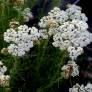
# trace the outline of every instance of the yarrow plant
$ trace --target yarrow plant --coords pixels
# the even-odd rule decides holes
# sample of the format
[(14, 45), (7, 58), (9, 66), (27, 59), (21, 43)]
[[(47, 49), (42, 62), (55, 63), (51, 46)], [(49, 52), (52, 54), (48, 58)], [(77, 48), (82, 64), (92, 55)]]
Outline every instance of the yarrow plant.
[[(84, 13), (82, 13), (82, 8), (78, 6), (74, 5), (67, 5), (69, 6), (65, 9), (67, 10), (61, 10), (60, 8), (56, 7), (48, 13), (48, 15), (41, 18), (39, 23), (38, 24), (39, 27), (38, 28), (34, 26), (33, 27), (29, 27), (26, 25), (21, 25), (17, 22), (11, 22), (10, 27), (5, 33), (4, 31), (4, 41), (8, 43), (9, 45), (8, 47), (3, 49), (2, 52), (6, 51), (10, 54), (17, 57), (21, 57), (21, 58), (32, 49), (35, 45), (36, 43), (38, 46), (37, 42), (40, 41), (40, 44), (42, 40), (52, 40), (51, 43), (52, 46), (62, 51), (66, 50), (68, 52), (70, 60), (69, 60), (67, 64), (60, 65), (61, 69), (61, 78), (63, 73), (64, 77), (68, 78), (72, 76), (72, 77), (79, 76), (79, 67), (76, 62), (77, 57), (83, 53), (84, 53), (84, 49), (83, 48), (92, 42), (91, 35), (92, 37), (92, 35), (89, 31), (88, 33), (88, 25), (87, 23), (88, 19)], [(92, 90), (92, 84), (88, 83), (87, 86), (77, 84), (72, 87), (74, 88), (70, 88), (69, 91), (70, 92), (91, 92)], [(32, 14), (32, 13), (29, 8), (26, 8), (23, 12), (23, 17), (27, 23), (31, 18), (35, 17)], [(3, 75), (6, 70), (5, 69), (2, 71), (1, 69)], [(44, 56), (44, 52), (46, 51), (43, 51), (42, 56)], [(39, 66), (36, 68), (39, 69)], [(45, 47), (46, 46), (42, 47), (45, 48)], [(3, 69), (5, 67), (1, 68)], [(48, 43), (47, 45), (49, 45)], [(40, 75), (39, 73), (38, 75)], [(42, 59), (41, 60), (42, 62)]]
[[(49, 15), (44, 17), (40, 20), (39, 24), (40, 28), (43, 28), (41, 29), (46, 30), (47, 28), (47, 33), (46, 35), (46, 31), (44, 35), (53, 36), (53, 46), (60, 48), (62, 50), (67, 50), (69, 53), (69, 55), (71, 59), (73, 62), (71, 64), (76, 60), (76, 58), (84, 52), (82, 48), (86, 46), (92, 42), (91, 35), (92, 37), (92, 35), (89, 31), (88, 33), (88, 24), (86, 23), (88, 19), (85, 14), (81, 12), (81, 7), (74, 5), (68, 5), (68, 8), (65, 10), (60, 10), (60, 9), (56, 7), (47, 14)], [(72, 69), (72, 71), (71, 75), (74, 76), (80, 75), (79, 74), (78, 69), (78, 68), (74, 70), (76, 70), (78, 71), (74, 73), (75, 75), (72, 74), (74, 72)], [(66, 65), (67, 68), (71, 66), (67, 65)], [(76, 67), (72, 68), (74, 69)]]

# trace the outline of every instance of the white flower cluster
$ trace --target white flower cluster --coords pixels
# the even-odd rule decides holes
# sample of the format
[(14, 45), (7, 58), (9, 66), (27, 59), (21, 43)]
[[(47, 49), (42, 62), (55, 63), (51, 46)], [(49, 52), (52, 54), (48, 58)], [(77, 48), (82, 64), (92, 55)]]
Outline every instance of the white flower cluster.
[(68, 15), (70, 20), (76, 19), (81, 20), (86, 22), (88, 19), (83, 12), (82, 14), (81, 12), (82, 8), (78, 6), (74, 5), (68, 5), (68, 9), (66, 9), (66, 11)]
[(83, 48), (79, 47), (74, 48), (76, 47), (69, 47), (68, 49), (69, 55), (72, 60), (74, 60), (80, 55), (81, 55), (82, 52), (83, 54)]
[(68, 20), (68, 17), (66, 12), (62, 10), (62, 11), (57, 7), (56, 7), (48, 13), (48, 16), (45, 16), (40, 20), (39, 25), (42, 29), (43, 28), (50, 27), (48, 28), (57, 27), (60, 25), (58, 24), (61, 24)]
[(8, 53), (9, 53), (15, 56), (22, 56), (27, 52), (31, 49), (30, 48), (34, 47), (33, 46), (33, 43), (36, 39), (37, 41), (40, 36), (40, 33), (37, 31), (39, 30), (34, 27), (30, 28), (29, 27), (25, 25), (20, 25), (22, 26), (19, 26), (16, 30), (11, 28), (7, 30), (8, 31), (4, 33), (4, 41), (8, 42), (9, 44), (10, 42), (10, 46), (8, 46)]
[(1, 75), (0, 78), (0, 86), (9, 86), (9, 82), (10, 76), (8, 75)]
[(22, 13), (23, 17), (25, 22), (27, 22), (34, 17), (33, 16), (33, 15), (30, 9), (31, 8), (25, 8)]
[(3, 65), (2, 61), (0, 61), (0, 76), (5, 75), (3, 74), (7, 71), (7, 67)]
[(4, 75), (7, 70), (7, 67), (3, 65), (2, 61), (0, 61), (0, 86), (3, 86), (8, 85), (8, 80), (9, 82), (10, 76), (8, 75)]
[(82, 85), (81, 86), (78, 84), (75, 85), (71, 88), (69, 88), (69, 92), (92, 92), (92, 84), (91, 83), (87, 83), (87, 85), (86, 86)]
[(39, 30), (40, 36), (40, 37), (44, 39), (48, 39), (47, 30), (45, 29), (41, 29)]
[(69, 92), (85, 92), (84, 87), (84, 85), (81, 85), (81, 86), (78, 84), (75, 85), (71, 88), (69, 88)]
[[(82, 53), (83, 51), (83, 47), (86, 46), (91, 42), (92, 42), (92, 39), (90, 39), (90, 34), (92, 34), (87, 31), (88, 26), (86, 22), (77, 20), (73, 20), (73, 21), (70, 22), (70, 21), (63, 23), (64, 24), (58, 27), (58, 31), (53, 37), (54, 43), (53, 41), (53, 46), (58, 47), (61, 49), (67, 49), (69, 51), (70, 55), (70, 57), (76, 59), (76, 57)], [(75, 55), (77, 56), (74, 56)]]
[(48, 16), (45, 16), (40, 20), (39, 25), (41, 28), (49, 28), (48, 31), (48, 33), (52, 33), (53, 34), (54, 32), (54, 35), (57, 31), (58, 27), (62, 25), (64, 23), (68, 21), (74, 20), (75, 19), (80, 20), (86, 22), (88, 20), (85, 14), (81, 12), (81, 8), (80, 7), (75, 5), (70, 5), (72, 6), (68, 6), (70, 7), (64, 11), (65, 10), (61, 10), (57, 7), (56, 7), (48, 13)]
[[(39, 25), (41, 29), (42, 27), (41, 33), (43, 30), (43, 34), (45, 29), (45, 34), (41, 37), (43, 38), (47, 38), (49, 36), (53, 35), (53, 40), (55, 41), (51, 44), (53, 44), (53, 46), (58, 47), (61, 49), (67, 49), (69, 52), (70, 57), (74, 60), (75, 59), (82, 53), (83, 53), (83, 47), (88, 45), (92, 40), (92, 39), (89, 38), (92, 36), (92, 35), (89, 34), (92, 34), (87, 31), (88, 27), (88, 24), (85, 22), (88, 20), (85, 14), (81, 12), (81, 7), (75, 5), (71, 5), (64, 11), (65, 10), (60, 10), (60, 9), (56, 7), (48, 13), (48, 16), (45, 16), (40, 20)], [(47, 33), (46, 31), (47, 29)]]
[(74, 77), (79, 75), (79, 68), (77, 64), (73, 61), (68, 61), (68, 64), (63, 66), (61, 70), (64, 72), (65, 72), (65, 74), (67, 77), (72, 76)]

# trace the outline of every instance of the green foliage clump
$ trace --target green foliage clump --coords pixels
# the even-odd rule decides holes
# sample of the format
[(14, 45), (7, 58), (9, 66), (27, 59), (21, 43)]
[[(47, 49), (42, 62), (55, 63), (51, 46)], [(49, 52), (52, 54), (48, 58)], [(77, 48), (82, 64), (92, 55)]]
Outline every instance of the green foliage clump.
[(19, 92), (20, 89), (20, 92), (58, 92), (54, 90), (52, 91), (48, 91), (50, 87), (50, 89), (58, 89), (58, 86), (54, 87), (53, 88), (54, 83), (56, 85), (58, 85), (58, 82), (62, 80), (61, 71), (61, 67), (65, 62), (66, 60), (67, 62), (68, 55), (66, 51), (60, 51), (59, 49), (52, 46), (51, 42), (46, 40), (47, 41), (42, 41), (40, 45), (39, 46), (35, 46), (30, 52), (32, 54), (29, 54), (23, 58), (21, 58), (16, 61), (15, 62), (14, 68), (12, 69), (10, 74), (11, 78), (10, 82), (10, 86), (12, 90), (12, 92)]

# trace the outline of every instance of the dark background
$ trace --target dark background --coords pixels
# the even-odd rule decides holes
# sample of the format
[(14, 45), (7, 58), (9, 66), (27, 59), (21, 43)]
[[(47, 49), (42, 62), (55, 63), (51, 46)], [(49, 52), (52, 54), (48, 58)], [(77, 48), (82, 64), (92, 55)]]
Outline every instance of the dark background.
[(91, 28), (92, 26), (92, 0), (81, 0), (76, 4), (82, 7), (84, 13), (87, 15), (88, 19), (88, 23)]

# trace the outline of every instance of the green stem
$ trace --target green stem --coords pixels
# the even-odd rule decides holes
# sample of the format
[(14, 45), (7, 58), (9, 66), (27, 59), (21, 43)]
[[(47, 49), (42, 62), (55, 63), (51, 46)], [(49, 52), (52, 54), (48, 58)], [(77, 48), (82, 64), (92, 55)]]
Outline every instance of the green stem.
[[(37, 60), (38, 60), (39, 57), (42, 57), (40, 58), (40, 62), (37, 63), (37, 66), (36, 69), (37, 71), (39, 71), (40, 65), (43, 62), (45, 53), (48, 43), (49, 40), (47, 40), (43, 46), (45, 46), (43, 47), (44, 49), (41, 49), (42, 46), (40, 45), (39, 46), (38, 49), (39, 49), (39, 52), (41, 52), (40, 50), (43, 50), (42, 53), (38, 53), (38, 57)], [(40, 56), (41, 55), (41, 56)]]
[(53, 0), (52, 2), (52, 6), (55, 7), (59, 7), (61, 5), (61, 1), (63, 0)]
[(73, 85), (72, 84), (71, 75), (69, 81), (70, 79), (70, 84), (72, 88)]
[(17, 63), (19, 60), (20, 59), (16, 56), (15, 58), (15, 56), (13, 57), (15, 62), (14, 63), (13, 67), (15, 67)]
[[(50, 83), (45, 87), (44, 88), (40, 88), (36, 91), (39, 92), (44, 92), (44, 90), (52, 86), (54, 85), (52, 84), (54, 84), (61, 80), (62, 78), (63, 77), (59, 77), (59, 78)], [(41, 89), (41, 90), (40, 91), (40, 89)]]

